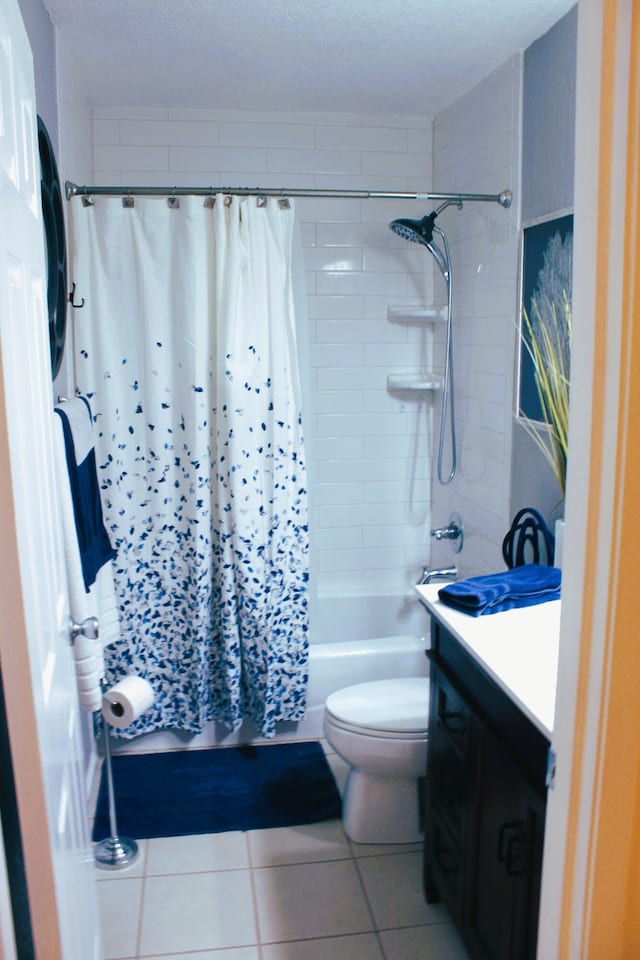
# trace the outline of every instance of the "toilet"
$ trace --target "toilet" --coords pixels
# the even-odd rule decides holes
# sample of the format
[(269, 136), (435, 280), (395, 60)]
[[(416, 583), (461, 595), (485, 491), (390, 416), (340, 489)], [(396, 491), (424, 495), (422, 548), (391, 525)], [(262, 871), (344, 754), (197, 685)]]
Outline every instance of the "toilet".
[(421, 804), (419, 779), (425, 776), (426, 767), (429, 696), (429, 682), (426, 676), (372, 681), (347, 687), (330, 694), (326, 700), (324, 716), (324, 731), (326, 739), (340, 757), (350, 766), (343, 797), (343, 825), (346, 833), (353, 841), (361, 843), (407, 843), (422, 840), (420, 810)]

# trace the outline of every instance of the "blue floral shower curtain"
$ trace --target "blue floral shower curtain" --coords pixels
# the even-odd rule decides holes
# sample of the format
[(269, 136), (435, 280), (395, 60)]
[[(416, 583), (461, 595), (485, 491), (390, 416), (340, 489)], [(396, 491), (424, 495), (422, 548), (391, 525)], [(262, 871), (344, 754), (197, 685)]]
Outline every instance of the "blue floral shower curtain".
[(136, 199), (133, 209), (114, 199), (96, 199), (92, 207), (73, 203), (74, 277), (86, 307), (75, 312), (74, 349), (77, 388), (90, 399), (96, 423), (98, 468), (106, 523), (117, 554), (114, 574), (120, 609), (122, 640), (107, 650), (107, 679), (112, 682), (129, 672), (147, 677), (157, 695), (153, 708), (123, 733), (126, 737), (170, 726), (197, 733), (209, 719), (220, 720), (235, 730), (248, 717), (266, 737), (273, 735), (276, 721), (303, 718), (307, 675), (307, 621), (308, 538), (306, 483), (291, 285), (293, 206), (219, 197), (211, 210), (194, 197), (181, 198), (178, 209), (159, 199)]

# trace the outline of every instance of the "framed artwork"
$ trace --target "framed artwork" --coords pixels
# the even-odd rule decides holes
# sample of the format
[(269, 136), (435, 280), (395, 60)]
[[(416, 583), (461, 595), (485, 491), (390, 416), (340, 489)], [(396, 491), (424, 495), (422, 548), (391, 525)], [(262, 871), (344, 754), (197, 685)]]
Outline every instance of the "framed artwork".
[[(568, 362), (570, 347), (570, 332), (564, 323), (567, 299), (571, 305), (572, 286), (573, 214), (568, 214), (532, 224), (523, 228), (522, 255), (519, 367), (517, 407), (519, 416), (536, 421), (545, 422), (536, 386), (534, 365), (526, 344), (531, 344), (531, 332), (546, 327), (557, 341), (557, 350), (565, 351)], [(524, 319), (525, 311), (530, 323)]]

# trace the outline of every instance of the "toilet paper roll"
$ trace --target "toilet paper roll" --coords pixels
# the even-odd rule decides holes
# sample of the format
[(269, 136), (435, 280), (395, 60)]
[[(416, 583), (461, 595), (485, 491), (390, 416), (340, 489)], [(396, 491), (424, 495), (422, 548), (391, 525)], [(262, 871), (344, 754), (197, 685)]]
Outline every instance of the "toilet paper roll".
[(82, 707), (90, 712), (94, 712), (101, 709), (102, 703), (102, 694), (100, 686), (97, 686), (89, 691), (79, 691), (79, 702)]
[(82, 659), (80, 659), (75, 661), (75, 671), (78, 678), (85, 676), (87, 676), (100, 671), (102, 664), (98, 659), (98, 658), (95, 654)]
[(100, 689), (101, 674), (97, 671), (93, 672), (93, 673), (77, 677), (76, 680), (79, 692), (84, 693), (90, 692), (96, 689)]
[(94, 638), (80, 635), (75, 639), (73, 647), (73, 656), (76, 661), (80, 661), (97, 654), (98, 650), (102, 650), (102, 644)]
[(105, 670), (105, 665), (104, 648), (100, 645), (95, 657), (96, 667), (99, 673), (101, 678), (104, 676)]
[(125, 677), (105, 692), (102, 705), (102, 714), (107, 723), (118, 729), (123, 729), (127, 727), (146, 711), (154, 703), (154, 693), (149, 683), (140, 676), (130, 675)]

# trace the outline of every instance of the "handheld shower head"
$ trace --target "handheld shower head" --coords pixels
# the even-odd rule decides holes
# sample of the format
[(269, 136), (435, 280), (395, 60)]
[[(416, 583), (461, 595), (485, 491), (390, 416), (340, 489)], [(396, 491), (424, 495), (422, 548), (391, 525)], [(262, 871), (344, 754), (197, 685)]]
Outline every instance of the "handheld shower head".
[(444, 233), (435, 224), (435, 220), (440, 210), (434, 210), (431, 214), (427, 215), (420, 220), (404, 219), (396, 219), (389, 224), (390, 228), (401, 237), (409, 241), (423, 244), (429, 249), (444, 277), (448, 283), (450, 271), (450, 265), (448, 257), (435, 242), (433, 236), (435, 232), (444, 239)]
[(420, 220), (404, 219), (396, 219), (389, 224), (390, 228), (400, 236), (409, 241), (421, 243), (427, 245), (432, 242), (434, 222), (438, 213), (434, 210), (431, 214), (427, 215)]
[[(452, 481), (456, 473), (457, 463), (453, 373), (452, 312), (452, 286), (451, 263), (448, 241), (445, 232), (435, 225), (435, 219), (444, 208), (451, 204), (462, 207), (462, 200), (448, 199), (430, 214), (420, 220), (396, 219), (389, 224), (390, 228), (404, 239), (424, 245), (433, 256), (445, 280), (447, 289), (447, 326), (445, 352), (445, 365), (442, 394), (442, 414), (440, 420), (440, 430), (437, 463), (437, 475), (439, 482), (445, 485)], [(451, 467), (447, 477), (443, 464), (447, 414), (448, 407), (451, 441)], [(438, 236), (443, 246), (436, 242), (434, 234)]]

